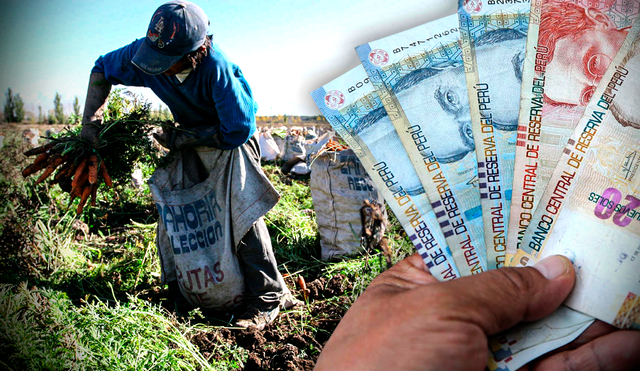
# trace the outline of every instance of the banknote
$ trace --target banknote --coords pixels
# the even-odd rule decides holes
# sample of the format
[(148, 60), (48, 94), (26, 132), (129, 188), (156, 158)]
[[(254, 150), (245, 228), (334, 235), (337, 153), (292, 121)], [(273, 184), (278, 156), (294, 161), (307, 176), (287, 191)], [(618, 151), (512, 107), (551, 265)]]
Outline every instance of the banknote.
[(507, 253), (515, 253), (565, 145), (583, 112), (597, 85), (619, 48), (640, 8), (640, 0), (534, 0), (531, 5), (531, 13), (526, 56), (524, 64), (513, 189), (513, 196), (508, 233)]
[(458, 38), (458, 20), (455, 14), (388, 37), (359, 46), (356, 50), (366, 71), (384, 106), (386, 113), (376, 124), (394, 127), (426, 191), (455, 262), (462, 276), (480, 273), (487, 269), (477, 172), (477, 165), (471, 128), (465, 80)]
[(487, 365), (490, 371), (515, 371), (542, 355), (567, 344), (574, 340), (581, 334), (594, 322), (594, 318), (561, 305), (556, 312), (541, 320), (529, 323), (524, 323), (516, 326), (504, 333), (489, 338), (490, 357)]
[[(537, 160), (537, 147), (526, 140), (528, 126), (521, 123), (529, 123), (529, 113), (536, 103), (541, 99), (539, 94), (540, 72), (530, 66), (535, 65), (535, 59), (543, 0), (532, 0), (530, 6), (530, 15), (525, 48), (526, 49), (522, 72), (522, 81), (520, 96), (520, 104), (515, 155), (511, 205), (507, 231), (506, 262), (508, 266), (516, 251), (521, 237), (524, 232), (535, 206), (536, 199), (531, 190), (522, 189), (525, 182), (529, 185), (537, 168), (536, 164), (529, 164)], [(537, 83), (535, 91), (533, 82)], [(535, 129), (536, 121), (532, 121)]]
[(514, 260), (517, 264), (528, 265), (551, 254), (563, 254), (571, 258), (577, 268), (576, 285), (564, 305), (621, 328), (640, 329), (640, 173), (640, 106), (637, 99), (640, 88), (640, 23), (636, 22), (609, 66), (566, 145)]
[(379, 120), (386, 114), (381, 102), (363, 67), (359, 66), (311, 93), (312, 97), (322, 113), (335, 130), (349, 145), (360, 160), (376, 187), (380, 191), (421, 256), (433, 276), (440, 280), (451, 280), (461, 276), (453, 259), (428, 198), (393, 126)]
[(506, 244), (511, 200), (520, 91), (522, 79), (522, 67), (525, 55), (525, 47), (530, 5), (528, 0), (518, 1), (495, 1), (459, 0), (459, 14), (460, 35), (470, 108), (472, 127), (476, 150), (487, 255), (489, 269), (505, 266)]

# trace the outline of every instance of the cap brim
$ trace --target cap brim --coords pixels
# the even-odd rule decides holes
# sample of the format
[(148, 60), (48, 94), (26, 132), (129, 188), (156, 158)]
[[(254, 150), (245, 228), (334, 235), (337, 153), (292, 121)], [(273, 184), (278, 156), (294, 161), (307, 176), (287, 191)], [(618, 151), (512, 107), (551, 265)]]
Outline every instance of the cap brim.
[(172, 56), (163, 54), (153, 49), (148, 43), (149, 41), (145, 38), (144, 43), (143, 41), (131, 61), (136, 66), (146, 73), (152, 75), (161, 74), (170, 68), (182, 58), (182, 56)]

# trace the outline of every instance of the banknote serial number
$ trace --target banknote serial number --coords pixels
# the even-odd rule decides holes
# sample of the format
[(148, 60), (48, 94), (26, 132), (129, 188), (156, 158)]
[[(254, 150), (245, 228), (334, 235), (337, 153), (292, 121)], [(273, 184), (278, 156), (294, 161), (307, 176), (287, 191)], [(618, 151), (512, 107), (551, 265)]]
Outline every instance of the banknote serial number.
[(460, 31), (455, 27), (448, 30), (446, 30), (436, 33), (430, 37), (423, 40), (417, 40), (406, 45), (395, 48), (392, 50), (393, 54), (397, 54), (403, 52), (403, 51), (432, 41), (449, 35), (456, 34)]
[(588, 200), (596, 204), (594, 211), (594, 215), (600, 219), (607, 220), (613, 216), (612, 222), (616, 225), (622, 227), (626, 227), (634, 220), (640, 221), (640, 211), (634, 210), (640, 206), (640, 200), (632, 195), (627, 195), (623, 198), (627, 202), (626, 206), (622, 204), (623, 194), (615, 188), (607, 188), (601, 195), (594, 192), (590, 193)]

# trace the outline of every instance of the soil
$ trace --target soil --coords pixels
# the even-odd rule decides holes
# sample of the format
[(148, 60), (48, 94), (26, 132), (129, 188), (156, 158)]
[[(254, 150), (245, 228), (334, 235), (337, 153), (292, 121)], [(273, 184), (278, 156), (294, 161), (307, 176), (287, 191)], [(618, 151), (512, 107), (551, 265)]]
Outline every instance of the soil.
[(215, 359), (220, 357), (216, 352), (221, 343), (234, 344), (248, 350), (248, 358), (242, 371), (312, 371), (324, 345), (352, 302), (345, 293), (353, 288), (343, 275), (336, 275), (330, 279), (320, 278), (307, 283), (309, 304), (280, 314), (277, 318), (262, 331), (252, 327), (243, 330), (226, 328), (196, 334), (191, 340), (200, 350), (205, 357)]
[[(352, 303), (349, 295), (354, 289), (344, 276), (336, 275), (329, 278), (310, 279), (306, 284), (308, 292), (303, 296), (302, 290), (292, 290), (298, 299), (304, 301), (306, 305), (282, 312), (275, 320), (262, 331), (258, 331), (254, 328), (243, 330), (228, 327), (234, 318), (229, 313), (211, 317), (207, 314), (206, 322), (212, 321), (211, 325), (223, 325), (206, 332), (197, 332), (191, 339), (205, 357), (211, 359), (221, 359), (227, 355), (220, 351), (221, 343), (242, 347), (249, 354), (242, 370), (249, 371), (289, 370), (294, 371), (312, 370), (323, 347)], [(0, 246), (20, 246), (20, 251), (0, 251), (0, 277), (3, 282), (12, 282), (17, 279), (36, 279), (45, 265), (34, 244), (33, 224), (24, 222), (33, 218), (20, 214), (8, 219), (0, 232)], [(106, 256), (120, 253), (118, 246), (124, 244), (127, 239), (123, 234), (131, 220), (142, 222), (157, 219), (157, 212), (153, 203), (128, 203), (120, 201), (102, 214), (98, 214), (87, 224), (79, 222), (73, 225), (78, 240), (84, 240), (89, 247), (92, 242), (88, 235), (96, 234), (106, 226), (113, 235), (103, 241), (114, 248), (104, 252)], [(133, 294), (161, 305), (182, 318), (191, 310), (185, 302), (157, 284), (150, 285), (146, 283), (138, 286)], [(42, 205), (50, 204), (46, 191), (31, 197), (21, 196), (5, 185), (0, 184), (0, 197), (14, 199), (21, 205), (19, 209), (34, 213)], [(81, 279), (65, 286), (64, 290), (75, 305), (81, 305), (80, 299), (88, 293), (94, 294)], [(118, 271), (104, 278), (114, 285), (117, 291), (123, 280)], [(292, 184), (291, 178), (280, 173), (276, 168), (277, 173), (284, 183)], [(292, 276), (285, 278), (291, 289), (295, 284)], [(309, 209), (302, 212), (313, 216), (313, 210)]]

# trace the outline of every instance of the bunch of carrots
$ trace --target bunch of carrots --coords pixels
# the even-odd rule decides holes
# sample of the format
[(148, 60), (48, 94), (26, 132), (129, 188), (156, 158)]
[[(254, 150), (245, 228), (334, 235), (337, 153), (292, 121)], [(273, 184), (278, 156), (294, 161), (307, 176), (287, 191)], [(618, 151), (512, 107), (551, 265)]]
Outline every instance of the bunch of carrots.
[(96, 143), (91, 143), (81, 137), (81, 127), (69, 128), (56, 136), (49, 138), (50, 143), (25, 152), (25, 156), (36, 156), (32, 164), (25, 168), (22, 173), (25, 178), (42, 171), (35, 183), (39, 185), (54, 174), (50, 184), (58, 184), (63, 191), (70, 193), (70, 203), (80, 197), (76, 213), (81, 214), (89, 198), (92, 206), (96, 205), (96, 193), (102, 181), (108, 187), (130, 181), (135, 164), (140, 162), (152, 167), (161, 166), (166, 159), (163, 154), (152, 142), (150, 135), (155, 127), (172, 128), (176, 125), (173, 121), (150, 117), (150, 104), (144, 103), (127, 112), (105, 115)]
[(37, 155), (33, 163), (25, 168), (21, 173), (25, 178), (44, 169), (36, 181), (36, 185), (41, 183), (48, 178), (57, 170), (50, 184), (59, 184), (63, 190), (70, 193), (70, 203), (79, 197), (80, 201), (77, 208), (77, 214), (81, 214), (86, 203), (91, 196), (91, 206), (96, 206), (96, 195), (100, 179), (104, 180), (105, 186), (112, 187), (112, 180), (100, 155), (85, 145), (72, 144), (70, 140), (59, 140), (30, 150), (24, 153), (27, 156)]

